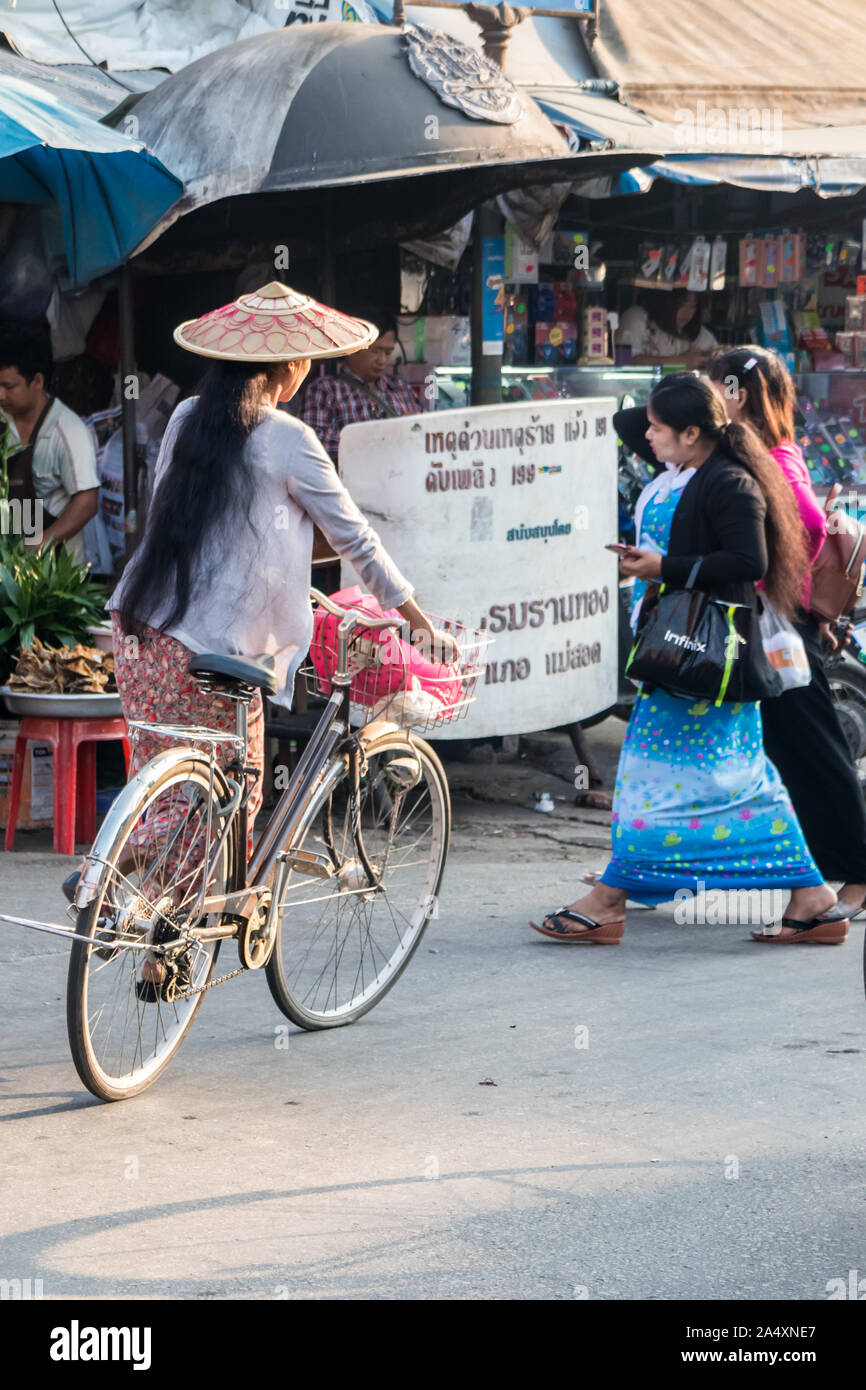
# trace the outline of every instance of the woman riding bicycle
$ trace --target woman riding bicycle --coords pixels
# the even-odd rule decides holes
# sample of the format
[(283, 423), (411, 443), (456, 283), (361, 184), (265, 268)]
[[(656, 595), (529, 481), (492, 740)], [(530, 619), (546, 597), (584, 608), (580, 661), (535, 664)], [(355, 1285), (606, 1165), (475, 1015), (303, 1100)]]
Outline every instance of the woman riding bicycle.
[[(199, 651), (273, 660), (280, 703), (291, 704), (295, 672), (309, 647), (313, 624), (309, 587), (314, 523), (385, 608), (396, 607), (416, 631), (433, 638), (434, 628), (411, 597), (413, 590), (351, 498), (312, 429), (276, 406), (294, 397), (309, 372), (312, 358), (338, 357), (367, 347), (378, 335), (375, 325), (346, 316), (276, 282), (176, 328), (174, 338), (186, 350), (215, 359), (196, 396), (181, 403), (170, 418), (157, 461), (154, 494), (143, 538), (111, 599), (117, 681), (126, 720), (198, 725), (233, 732), (236, 706), (225, 697), (204, 691), (188, 673), (190, 658)], [(261, 693), (257, 691), (249, 713), (248, 767), (256, 772), (248, 807), (250, 834), (262, 800), (264, 721)], [(130, 776), (166, 746), (156, 735), (139, 737)], [(148, 957), (142, 978), (160, 980), (161, 963)], [(230, 754), (225, 744), (219, 759), (224, 765)]]

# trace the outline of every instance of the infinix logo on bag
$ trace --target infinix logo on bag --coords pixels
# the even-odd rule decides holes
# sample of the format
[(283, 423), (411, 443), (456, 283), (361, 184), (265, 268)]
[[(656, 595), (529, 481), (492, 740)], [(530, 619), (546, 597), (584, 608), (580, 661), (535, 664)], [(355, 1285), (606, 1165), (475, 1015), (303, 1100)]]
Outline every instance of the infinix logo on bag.
[(689, 637), (685, 634), (675, 634), (671, 630), (667, 630), (664, 639), (665, 642), (670, 642), (679, 647), (691, 651), (703, 653), (706, 651), (706, 644)]

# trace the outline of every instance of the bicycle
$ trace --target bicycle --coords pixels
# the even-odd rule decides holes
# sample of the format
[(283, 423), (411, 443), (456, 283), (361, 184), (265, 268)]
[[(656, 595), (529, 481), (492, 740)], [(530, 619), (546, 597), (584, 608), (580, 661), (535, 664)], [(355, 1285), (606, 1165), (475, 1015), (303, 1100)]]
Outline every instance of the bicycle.
[[(264, 663), (205, 653), (190, 662), (190, 674), (205, 688), (236, 702), (236, 732), (130, 721), (131, 733), (161, 734), (172, 744), (139, 770), (111, 806), (82, 869), (72, 907), (75, 929), (3, 917), (7, 920), (72, 938), (67, 987), (67, 1027), (73, 1062), (86, 1088), (103, 1101), (131, 1098), (154, 1083), (178, 1052), (208, 991), (252, 970), (264, 969), (276, 1005), (291, 1022), (309, 1031), (351, 1024), (375, 1006), (394, 985), (416, 950), (437, 903), (450, 836), (450, 803), (446, 776), (436, 753), (417, 731), (383, 715), (402, 706), (390, 696), (381, 710), (369, 694), (383, 655), (374, 634), (405, 624), (343, 608), (311, 589), (311, 600), (339, 620), (330, 678), (315, 668), (302, 668), (316, 693), (329, 692), (317, 725), (248, 860), (247, 804), (253, 787), (246, 761), (248, 710), (256, 691), (275, 693), (275, 675)], [(444, 699), (425, 717), (421, 733), (460, 717), (469, 709), (488, 636), (437, 618), (433, 623), (453, 636), (459, 655)], [(237, 945), (239, 966), (216, 978), (214, 972), (221, 944), (232, 939)], [(216, 759), (218, 745), (227, 745), (225, 769)]]

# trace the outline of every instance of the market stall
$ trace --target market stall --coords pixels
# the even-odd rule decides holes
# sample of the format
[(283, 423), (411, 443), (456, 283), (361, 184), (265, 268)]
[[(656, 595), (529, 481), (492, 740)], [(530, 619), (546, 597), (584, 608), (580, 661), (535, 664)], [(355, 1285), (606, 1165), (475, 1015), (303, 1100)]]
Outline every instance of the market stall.
[[(798, 434), (816, 488), (827, 490), (836, 481), (852, 486), (866, 483), (866, 280), (863, 270), (863, 194), (817, 205), (806, 197), (776, 200), (788, 226), (760, 225), (767, 203), (758, 193), (743, 190), (712, 226), (720, 190), (700, 192), (675, 185), (664, 195), (657, 188), (642, 209), (632, 197), (632, 219), (643, 219), (646, 231), (622, 229), (618, 208), (628, 201), (623, 195), (604, 206), (572, 198), (545, 243), (535, 249), (506, 228), (501, 240), (501, 302), (492, 308), (487, 336), (499, 341), (501, 400), (580, 398), (601, 392), (643, 400), (662, 371), (701, 367), (717, 347), (753, 342), (779, 353), (794, 376), (799, 398)], [(432, 342), (434, 355), (443, 339), (451, 350), (408, 368), (409, 375), (432, 372), (431, 404), (442, 410), (470, 403), (472, 380), (465, 340), (469, 320), (420, 319), (407, 316), (403, 335), (409, 354)], [(652, 231), (664, 196), (669, 221), (691, 221), (699, 231)], [(684, 306), (686, 324), (674, 326), (678, 306)], [(755, 219), (752, 230), (740, 230), (751, 216)]]

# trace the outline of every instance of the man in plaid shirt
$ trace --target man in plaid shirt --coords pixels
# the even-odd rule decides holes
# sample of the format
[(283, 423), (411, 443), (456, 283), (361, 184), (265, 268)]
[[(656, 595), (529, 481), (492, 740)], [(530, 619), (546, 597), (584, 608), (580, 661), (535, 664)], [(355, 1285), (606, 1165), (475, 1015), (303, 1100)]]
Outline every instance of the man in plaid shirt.
[(337, 376), (319, 378), (307, 385), (300, 416), (314, 431), (336, 465), (342, 428), (351, 423), (419, 413), (420, 405), (411, 387), (406, 383), (383, 373), (397, 345), (396, 324), (392, 316), (383, 313), (358, 315), (376, 323), (381, 335), (369, 348), (361, 350), (342, 360)]

